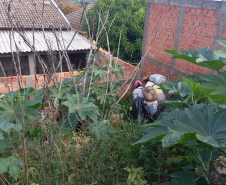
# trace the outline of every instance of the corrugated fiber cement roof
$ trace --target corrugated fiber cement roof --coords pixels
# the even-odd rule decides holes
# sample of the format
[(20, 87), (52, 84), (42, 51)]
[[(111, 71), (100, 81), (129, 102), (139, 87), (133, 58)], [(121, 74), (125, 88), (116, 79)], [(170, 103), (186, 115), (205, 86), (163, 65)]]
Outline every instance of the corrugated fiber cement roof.
[[(34, 35), (32, 31), (26, 31), (22, 33), (32, 47), (34, 42), (35, 50), (38, 52), (44, 52), (50, 50), (47, 48), (49, 48), (53, 51), (58, 51), (58, 44), (61, 51), (66, 49), (71, 40), (72, 39), (75, 32), (71, 31), (58, 31), (54, 33), (50, 31), (44, 31), (44, 33), (41, 31), (34, 31)], [(19, 33), (15, 32), (7, 31), (0, 31), (0, 54), (15, 52), (16, 52), (16, 48), (18, 48), (20, 52), (31, 52), (30, 48), (25, 42)], [(92, 43), (82, 36), (78, 34), (77, 33), (68, 49), (68, 51), (86, 50), (90, 49)], [(34, 40), (32, 39), (35, 38)]]

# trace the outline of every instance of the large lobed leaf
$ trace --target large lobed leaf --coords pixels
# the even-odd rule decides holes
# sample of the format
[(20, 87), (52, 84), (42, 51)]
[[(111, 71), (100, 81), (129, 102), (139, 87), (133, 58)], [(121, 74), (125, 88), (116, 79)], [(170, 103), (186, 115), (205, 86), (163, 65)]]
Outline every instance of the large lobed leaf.
[(194, 81), (193, 79), (189, 78), (182, 77), (183, 82), (179, 81), (177, 81), (169, 82), (164, 84), (163, 83), (161, 88), (164, 89), (168, 90), (169, 93), (174, 93), (182, 95), (180, 96), (186, 98), (185, 100), (181, 101), (177, 99), (168, 101), (164, 101), (165, 103), (170, 104), (176, 107), (180, 107), (184, 104), (191, 104), (189, 105), (195, 104), (199, 101), (203, 102), (204, 103), (210, 103), (214, 105), (218, 105), (220, 101), (222, 103), (226, 102), (226, 74), (221, 72), (220, 71), (218, 76), (212, 75), (206, 75), (200, 76), (201, 78), (206, 80), (209, 83), (204, 83), (200, 84), (200, 83)]
[(170, 113), (162, 113), (162, 119), (157, 121), (146, 129), (144, 136), (136, 143), (141, 143), (147, 141), (152, 141), (161, 140), (164, 147), (167, 147), (172, 145), (178, 143), (189, 141), (199, 140), (205, 143), (213, 146), (218, 148), (224, 146), (226, 141), (226, 109), (222, 109), (216, 112), (216, 107), (211, 105), (199, 104), (201, 105), (196, 105), (191, 108), (187, 108), (183, 110), (178, 109)]
[[(8, 96), (8, 98), (3, 102), (2, 100), (0, 103), (0, 111), (1, 109), (0, 115), (0, 119), (3, 119), (8, 122), (12, 122), (16, 120), (20, 123), (21, 123), (22, 119), (22, 113), (19, 99), (14, 95), (16, 94), (12, 94)], [(40, 106), (35, 106), (38, 104), (40, 104), (35, 100), (28, 99), (28, 100), (22, 97), (21, 98), (21, 99), (23, 110), (25, 113), (25, 120), (28, 119), (36, 120), (37, 118), (37, 111), (36, 109)]]
[(158, 184), (160, 183), (152, 183), (152, 185), (197, 185), (196, 181), (198, 180), (198, 176), (195, 171), (192, 171), (187, 168), (184, 168), (180, 171), (178, 171), (170, 175), (172, 178), (171, 182), (162, 183)]
[(170, 95), (171, 93), (175, 93), (179, 94), (183, 97), (187, 96), (188, 95), (194, 95), (194, 94), (190, 89), (190, 85), (188, 85), (182, 82), (174, 81), (172, 82), (170, 82), (162, 84), (161, 88), (167, 90), (169, 90)]
[(68, 101), (63, 102), (63, 106), (64, 105), (69, 107), (69, 113), (77, 113), (82, 120), (84, 120), (88, 117), (96, 121), (97, 119), (97, 115), (100, 115), (98, 110), (96, 106), (93, 103), (89, 102), (87, 98), (81, 98), (81, 96), (79, 95), (74, 94), (67, 97)]
[(16, 180), (18, 179), (20, 172), (20, 166), (23, 170), (24, 168), (24, 163), (20, 160), (19, 160), (15, 157), (13, 156), (11, 156), (7, 158), (0, 158), (0, 170), (1, 174), (5, 173), (5, 172), (9, 171), (9, 174)]
[(218, 72), (218, 76), (214, 75), (207, 75), (201, 76), (202, 79), (208, 82), (208, 83), (201, 84), (201, 87), (208, 89), (210, 89), (215, 90), (209, 95), (223, 95), (221, 94), (225, 95), (226, 93), (226, 73), (222, 72)]
[(205, 48), (201, 48), (197, 50), (188, 50), (182, 51), (170, 50), (166, 50), (166, 52), (167, 52), (174, 55), (172, 58), (177, 59), (182, 59), (190, 62), (197, 65), (218, 71), (219, 70), (223, 68), (226, 64), (226, 58), (224, 58), (211, 51), (210, 48), (206, 47)]
[[(226, 50), (224, 49), (222, 50), (214, 51), (215, 54), (221, 57), (226, 58)], [(220, 40), (218, 41), (221, 46), (226, 47), (226, 40)]]
[[(178, 180), (176, 179), (172, 179), (171, 182), (160, 183), (154, 182), (153, 181), (152, 185), (186, 185), (186, 183)], [(190, 184), (189, 183), (189, 185), (190, 185)]]
[(7, 133), (8, 134), (10, 134), (10, 132), (15, 131), (20, 132), (22, 130), (22, 126), (21, 124), (17, 124), (9, 123), (3, 120), (3, 119), (1, 120), (0, 121), (0, 130)]
[(196, 185), (196, 181), (198, 177), (196, 173), (197, 172), (192, 171), (187, 168), (184, 168), (183, 171), (178, 171), (173, 174), (169, 175), (174, 179), (176, 179), (184, 183), (184, 185)]
[(89, 127), (91, 134), (94, 134), (98, 140), (103, 138), (104, 137), (108, 137), (108, 133), (113, 133), (111, 134), (117, 133), (117, 130), (114, 128), (110, 126), (103, 122), (98, 122), (91, 124)]

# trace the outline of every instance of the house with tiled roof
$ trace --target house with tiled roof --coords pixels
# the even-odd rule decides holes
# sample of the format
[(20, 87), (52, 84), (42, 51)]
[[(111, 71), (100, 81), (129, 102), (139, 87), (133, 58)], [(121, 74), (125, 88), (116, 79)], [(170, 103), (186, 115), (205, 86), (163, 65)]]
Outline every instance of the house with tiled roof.
[(66, 15), (66, 17), (68, 20), (73, 30), (78, 30), (78, 32), (83, 33), (82, 23), (81, 25), (80, 22), (84, 20), (85, 16), (85, 12), (86, 14), (94, 5), (94, 3), (88, 3), (90, 4), (86, 5), (85, 10), (84, 12), (84, 8), (81, 8), (75, 11), (68, 15)]
[[(73, 69), (80, 69), (86, 66), (86, 57), (90, 49), (91, 43), (83, 37), (73, 31), (69, 22), (57, 6), (53, 0), (0, 0), (0, 62), (2, 63), (6, 76), (17, 76), (12, 58), (16, 53), (19, 54), (20, 66), (22, 75), (42, 74), (43, 72), (41, 65), (37, 62), (34, 53), (34, 49), (42, 57), (48, 67), (49, 68), (53, 68), (53, 63), (48, 58), (49, 52), (53, 52), (56, 57), (56, 62), (60, 52), (67, 50), (68, 55)], [(62, 60), (62, 71), (67, 73), (68, 69), (66, 59)], [(3, 72), (0, 68), (0, 76), (3, 77)]]

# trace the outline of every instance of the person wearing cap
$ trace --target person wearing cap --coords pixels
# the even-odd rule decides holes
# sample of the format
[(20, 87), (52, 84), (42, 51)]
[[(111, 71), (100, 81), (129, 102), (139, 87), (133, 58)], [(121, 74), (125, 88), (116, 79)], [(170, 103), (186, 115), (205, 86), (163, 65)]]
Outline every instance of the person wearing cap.
[(165, 95), (161, 89), (160, 88), (159, 90), (160, 86), (148, 80), (150, 79), (146, 76), (145, 75), (142, 79), (143, 84), (146, 84), (143, 86), (147, 87), (145, 86), (152, 86), (154, 89), (158, 97), (158, 104), (157, 110), (154, 116), (154, 119), (157, 119), (164, 106), (164, 102), (159, 102), (159, 101), (163, 101), (166, 100), (166, 96)]
[(159, 85), (155, 84), (152, 82), (150, 82), (148, 77), (146, 76), (145, 75), (142, 79), (143, 85), (144, 87), (148, 86), (152, 86), (154, 89), (158, 97), (158, 101), (162, 101), (166, 100), (166, 99), (165, 95), (161, 89), (158, 89), (161, 87)]
[[(144, 98), (143, 89), (143, 83), (139, 80), (137, 80), (134, 85), (135, 87), (135, 88), (132, 94), (135, 101), (136, 97)], [(158, 102), (157, 100), (153, 101), (144, 101), (144, 103), (146, 103), (152, 115), (154, 115), (155, 114), (157, 110)]]

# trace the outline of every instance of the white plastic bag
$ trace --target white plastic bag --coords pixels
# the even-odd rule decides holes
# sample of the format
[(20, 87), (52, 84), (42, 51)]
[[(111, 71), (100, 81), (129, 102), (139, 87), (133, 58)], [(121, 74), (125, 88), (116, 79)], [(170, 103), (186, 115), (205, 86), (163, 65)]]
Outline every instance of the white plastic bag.
[(151, 75), (149, 78), (149, 82), (150, 81), (156, 84), (161, 84), (166, 82), (166, 77), (162, 75), (158, 74), (153, 74), (155, 75)]

